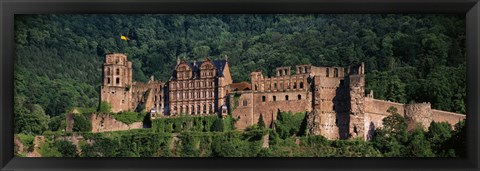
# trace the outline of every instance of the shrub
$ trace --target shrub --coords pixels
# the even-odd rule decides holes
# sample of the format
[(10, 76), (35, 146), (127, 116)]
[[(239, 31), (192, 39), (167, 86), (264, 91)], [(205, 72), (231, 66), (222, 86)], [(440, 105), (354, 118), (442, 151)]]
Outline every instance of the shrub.
[(92, 130), (92, 126), (90, 121), (86, 118), (86, 116), (78, 114), (73, 115), (74, 123), (72, 130), (75, 132), (88, 132)]
[(98, 112), (105, 113), (110, 113), (111, 111), (111, 104), (105, 101), (102, 101), (99, 106), (98, 108)]
[(120, 113), (114, 114), (112, 115), (116, 118), (115, 119), (126, 124), (131, 124), (135, 122), (142, 122), (144, 119), (146, 115), (146, 113), (144, 112), (140, 113), (132, 112), (122, 112)]

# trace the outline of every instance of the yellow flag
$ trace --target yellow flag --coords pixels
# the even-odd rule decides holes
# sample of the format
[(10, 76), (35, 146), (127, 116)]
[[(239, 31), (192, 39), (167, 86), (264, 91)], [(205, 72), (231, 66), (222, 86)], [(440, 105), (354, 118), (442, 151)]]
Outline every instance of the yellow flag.
[(120, 39), (121, 37), (121, 40), (125, 40), (125, 41), (129, 40), (128, 37), (121, 35)]

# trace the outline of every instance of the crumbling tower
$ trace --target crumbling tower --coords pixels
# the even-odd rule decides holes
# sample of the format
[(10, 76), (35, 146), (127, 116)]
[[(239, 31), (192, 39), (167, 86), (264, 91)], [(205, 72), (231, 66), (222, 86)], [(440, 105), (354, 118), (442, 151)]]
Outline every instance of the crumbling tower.
[(350, 72), (349, 78), (350, 88), (350, 112), (349, 133), (352, 138), (358, 137), (365, 138), (365, 124), (364, 120), (365, 110), (365, 73), (364, 71), (365, 67), (363, 62), (361, 65), (355, 66), (349, 68)]
[(127, 56), (124, 54), (112, 53), (114, 54), (107, 54), (103, 66), (103, 82), (101, 88), (101, 101), (109, 102), (111, 104), (111, 108), (112, 112), (129, 111), (132, 107), (131, 98), (132, 86), (132, 63), (127, 60)]

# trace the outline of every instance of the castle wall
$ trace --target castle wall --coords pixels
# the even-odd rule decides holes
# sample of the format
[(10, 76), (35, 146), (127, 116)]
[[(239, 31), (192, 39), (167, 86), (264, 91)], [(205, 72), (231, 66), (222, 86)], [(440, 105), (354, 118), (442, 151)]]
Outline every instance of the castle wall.
[(235, 127), (240, 130), (243, 130), (249, 126), (255, 124), (254, 122), (253, 107), (253, 93), (250, 91), (244, 91), (242, 92), (238, 92), (240, 93), (239, 97), (235, 98), (235, 97), (231, 98), (230, 104), (231, 103), (235, 103), (234, 105), (236, 106), (234, 110), (231, 112), (233, 118), (238, 118), (237, 122), (235, 123)]
[[(254, 113), (253, 124), (259, 123), (258, 122), (260, 115), (262, 115), (266, 126), (270, 128), (272, 121), (276, 119), (278, 110), (285, 112), (289, 112), (289, 111), (293, 113), (311, 111), (311, 105), (310, 101), (311, 99), (308, 92), (304, 91), (296, 91), (292, 92), (277, 92), (255, 93), (253, 95), (253, 99), (255, 103), (253, 113)], [(265, 102), (261, 101), (264, 96), (266, 98)], [(286, 96), (288, 96), (288, 100), (286, 100)], [(273, 99), (275, 96), (275, 102)]]
[(407, 121), (408, 127), (408, 129), (413, 129), (417, 127), (420, 123), (422, 125), (424, 130), (428, 130), (428, 128), (433, 119), (432, 111), (430, 103), (418, 103), (416, 104), (409, 104), (405, 105), (405, 117)]
[(130, 89), (128, 92), (125, 87), (107, 86), (102, 86), (101, 91), (102, 94), (101, 99), (103, 101), (109, 102), (111, 106), (111, 111), (113, 112), (117, 112), (126, 111), (130, 110), (130, 104), (131, 94)]
[(453, 126), (460, 121), (466, 119), (466, 115), (454, 113), (453, 112), (449, 112), (437, 110), (432, 110), (433, 117), (433, 121), (438, 122), (447, 122)]
[(126, 124), (122, 122), (115, 120), (114, 116), (110, 114), (93, 113), (90, 115), (90, 119), (92, 126), (92, 131), (93, 133), (100, 132), (117, 131), (124, 130), (139, 129), (143, 128), (143, 123), (141, 122), (135, 122), (129, 125)]

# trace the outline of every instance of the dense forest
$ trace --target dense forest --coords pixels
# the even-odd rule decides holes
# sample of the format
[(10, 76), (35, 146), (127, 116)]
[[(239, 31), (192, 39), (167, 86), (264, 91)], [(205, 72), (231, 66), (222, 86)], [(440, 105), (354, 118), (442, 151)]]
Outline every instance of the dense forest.
[[(249, 81), (249, 73), (254, 70), (261, 70), (269, 76), (274, 74), (275, 67), (302, 64), (311, 64), (317, 66), (347, 66), (364, 62), (366, 66), (366, 83), (367, 92), (373, 90), (375, 98), (405, 103), (414, 102), (432, 102), (432, 108), (466, 114), (466, 76), (465, 19), (463, 15), (382, 15), (378, 14), (344, 15), (332, 14), (322, 15), (237, 15), (23, 15), (15, 17), (15, 36), (16, 50), (14, 75), (15, 133), (40, 134), (46, 130), (55, 131), (61, 129), (65, 113), (73, 107), (96, 108), (99, 103), (99, 89), (101, 82), (102, 64), (106, 53), (115, 52), (125, 53), (133, 63), (133, 76), (135, 81), (146, 81), (149, 75), (161, 80), (168, 80), (176, 63), (176, 59), (201, 60), (206, 58), (217, 59), (228, 58), (234, 82)], [(129, 41), (120, 40), (121, 35), (127, 36)]]

